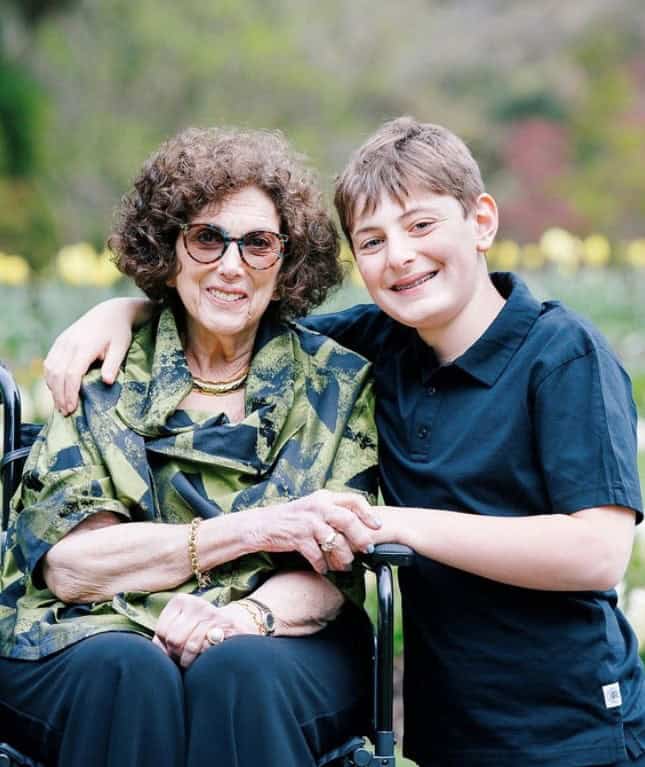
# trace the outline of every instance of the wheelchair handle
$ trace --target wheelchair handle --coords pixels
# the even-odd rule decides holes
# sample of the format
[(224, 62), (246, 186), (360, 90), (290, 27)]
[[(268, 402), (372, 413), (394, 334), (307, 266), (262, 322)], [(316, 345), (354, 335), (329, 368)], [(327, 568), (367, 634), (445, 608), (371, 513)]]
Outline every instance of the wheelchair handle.
[(415, 556), (414, 550), (402, 544), (388, 543), (376, 545), (374, 551), (370, 554), (364, 554), (360, 556), (360, 560), (369, 568), (375, 570), (378, 565), (385, 564), (402, 567), (409, 566), (413, 563)]

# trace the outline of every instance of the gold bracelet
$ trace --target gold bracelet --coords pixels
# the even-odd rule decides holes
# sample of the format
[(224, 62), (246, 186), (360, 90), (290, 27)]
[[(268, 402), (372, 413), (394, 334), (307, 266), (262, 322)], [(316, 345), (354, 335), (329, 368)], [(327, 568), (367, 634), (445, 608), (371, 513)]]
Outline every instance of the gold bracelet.
[(248, 612), (256, 626), (260, 635), (269, 636), (274, 633), (274, 620), (273, 615), (267, 607), (256, 600), (249, 597), (245, 597), (232, 603), (239, 605)]
[(194, 576), (200, 589), (206, 589), (211, 583), (211, 577), (206, 573), (202, 572), (200, 568), (197, 547), (197, 539), (198, 529), (202, 519), (199, 517), (194, 517), (191, 522), (188, 543), (188, 551), (191, 568)]

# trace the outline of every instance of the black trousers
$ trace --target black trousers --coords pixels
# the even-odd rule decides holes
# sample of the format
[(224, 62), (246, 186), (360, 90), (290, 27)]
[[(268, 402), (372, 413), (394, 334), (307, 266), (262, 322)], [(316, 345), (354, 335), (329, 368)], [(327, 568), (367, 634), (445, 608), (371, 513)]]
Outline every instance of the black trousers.
[(318, 634), (301, 638), (234, 637), (207, 650), (184, 672), (145, 637), (123, 632), (109, 632), (89, 638), (36, 662), (0, 658), (0, 739), (49, 765), (63, 767), (259, 767), (311, 767), (318, 757), (352, 735), (367, 733), (371, 695), (371, 632), (366, 617), (351, 609)]

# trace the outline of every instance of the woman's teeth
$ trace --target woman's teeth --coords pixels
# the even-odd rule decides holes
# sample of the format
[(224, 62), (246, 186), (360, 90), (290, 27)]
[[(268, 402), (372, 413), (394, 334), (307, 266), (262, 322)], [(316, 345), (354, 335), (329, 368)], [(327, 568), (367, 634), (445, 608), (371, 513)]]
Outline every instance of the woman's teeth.
[(207, 291), (217, 298), (224, 301), (231, 302), (238, 301), (245, 298), (245, 294), (241, 293), (234, 293), (222, 291), (214, 288), (211, 288)]

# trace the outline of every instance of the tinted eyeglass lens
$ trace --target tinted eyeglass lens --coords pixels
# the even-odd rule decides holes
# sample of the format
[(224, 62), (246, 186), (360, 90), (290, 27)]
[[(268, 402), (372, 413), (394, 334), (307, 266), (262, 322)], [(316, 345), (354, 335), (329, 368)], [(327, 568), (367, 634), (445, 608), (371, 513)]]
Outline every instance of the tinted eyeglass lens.
[(247, 233), (243, 238), (242, 247), (244, 260), (252, 266), (261, 268), (265, 268), (273, 263), (280, 257), (282, 250), (282, 242), (274, 233), (261, 231)]
[(201, 261), (207, 262), (216, 260), (221, 256), (225, 246), (225, 241), (223, 235), (215, 229), (207, 226), (190, 226), (186, 233), (186, 243), (190, 254), (195, 258)]

